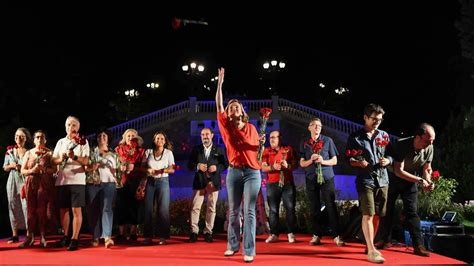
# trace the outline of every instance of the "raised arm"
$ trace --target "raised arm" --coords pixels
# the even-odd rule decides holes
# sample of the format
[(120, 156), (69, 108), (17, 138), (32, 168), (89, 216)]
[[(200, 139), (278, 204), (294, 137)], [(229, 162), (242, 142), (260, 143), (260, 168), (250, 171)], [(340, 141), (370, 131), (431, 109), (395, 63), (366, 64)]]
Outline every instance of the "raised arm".
[(218, 78), (216, 96), (216, 102), (217, 112), (220, 113), (224, 112), (223, 99), (222, 89), (222, 85), (224, 81), (224, 72), (225, 72), (224, 68), (219, 68), (218, 71)]

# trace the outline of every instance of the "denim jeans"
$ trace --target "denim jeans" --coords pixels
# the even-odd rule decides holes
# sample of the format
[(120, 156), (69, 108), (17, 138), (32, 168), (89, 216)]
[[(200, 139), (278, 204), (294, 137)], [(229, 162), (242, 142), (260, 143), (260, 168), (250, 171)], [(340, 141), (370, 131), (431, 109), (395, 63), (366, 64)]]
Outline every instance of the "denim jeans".
[(86, 193), (88, 220), (89, 226), (94, 239), (104, 238), (109, 238), (112, 236), (113, 218), (113, 209), (112, 207), (116, 192), (116, 186), (114, 182), (108, 182), (96, 185), (92, 184), (88, 184), (86, 187)]
[(266, 187), (267, 189), (267, 200), (269, 207), (269, 213), (270, 233), (272, 234), (279, 235), (278, 228), (279, 230), (279, 217), (280, 203), (283, 199), (283, 204), (285, 209), (286, 217), (287, 233), (294, 233), (295, 231), (296, 217), (295, 213), (296, 191), (295, 185), (292, 183), (286, 183), (283, 187), (279, 187), (279, 183), (267, 183)]
[(255, 249), (256, 235), (256, 202), (259, 191), (261, 187), (261, 175), (259, 170), (245, 167), (240, 169), (229, 167), (226, 179), (226, 183), (228, 195), (229, 211), (228, 240), (227, 249), (235, 251), (239, 250), (241, 237), (240, 230), (240, 218), (242, 199), (243, 201), (244, 214), (243, 235), (243, 254), (249, 256), (254, 256), (256, 253)]
[[(416, 183), (401, 181), (396, 181), (392, 182), (392, 178), (388, 190), (388, 195), (386, 215), (381, 218), (378, 233), (376, 237), (376, 241), (383, 240), (386, 242), (391, 242), (391, 235), (393, 222), (394, 218), (395, 204), (398, 197), (400, 195), (403, 202), (403, 210), (405, 217), (406, 226), (410, 234), (411, 240), (412, 238), (413, 247), (423, 244), (421, 233), (420, 219), (417, 212), (418, 198), (418, 192)], [(395, 221), (399, 221), (398, 216)]]
[(334, 178), (331, 178), (320, 185), (315, 182), (310, 182), (306, 181), (306, 190), (307, 194), (310, 204), (312, 221), (313, 225), (313, 235), (319, 236), (321, 237), (323, 232), (320, 224), (321, 214), (321, 196), (327, 210), (329, 218), (329, 224), (332, 231), (332, 237), (335, 237), (339, 235), (341, 230), (340, 228), (339, 217), (335, 203), (335, 191)]
[(150, 238), (153, 237), (154, 230), (153, 221), (153, 216), (154, 204), (157, 208), (157, 233), (158, 237), (163, 238), (170, 238), (170, 214), (169, 210), (170, 202), (170, 196), (169, 177), (156, 178), (152, 177), (148, 177), (145, 194), (145, 212), (144, 233), (144, 237)]

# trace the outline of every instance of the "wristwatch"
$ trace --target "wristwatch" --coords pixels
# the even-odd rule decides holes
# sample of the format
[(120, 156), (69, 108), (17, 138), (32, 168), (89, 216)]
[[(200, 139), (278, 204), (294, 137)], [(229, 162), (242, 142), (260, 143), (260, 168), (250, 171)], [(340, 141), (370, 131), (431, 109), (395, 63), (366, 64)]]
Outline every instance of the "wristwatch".
[(421, 178), (416, 182), (419, 183), (421, 185), (425, 184), (424, 183), (424, 179), (422, 178)]

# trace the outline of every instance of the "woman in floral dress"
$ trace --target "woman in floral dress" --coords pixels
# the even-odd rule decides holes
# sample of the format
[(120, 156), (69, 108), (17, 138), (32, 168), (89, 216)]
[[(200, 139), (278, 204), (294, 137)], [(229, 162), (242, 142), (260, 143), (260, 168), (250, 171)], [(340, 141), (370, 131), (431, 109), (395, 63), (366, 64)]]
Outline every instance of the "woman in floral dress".
[(21, 169), (21, 173), (25, 176), (26, 199), (28, 212), (27, 217), (28, 228), (27, 233), (27, 237), (20, 247), (28, 247), (33, 245), (34, 241), (34, 234), (39, 227), (41, 238), (40, 245), (46, 248), (47, 244), (45, 237), (48, 221), (52, 221), (52, 212), (48, 210), (48, 206), (51, 206), (54, 201), (55, 192), (54, 181), (52, 176), (56, 169), (51, 162), (51, 158), (52, 154), (50, 150), (44, 146), (46, 142), (46, 135), (43, 131), (39, 130), (34, 133), (34, 141), (35, 147), (27, 152), (24, 157), (24, 162)]

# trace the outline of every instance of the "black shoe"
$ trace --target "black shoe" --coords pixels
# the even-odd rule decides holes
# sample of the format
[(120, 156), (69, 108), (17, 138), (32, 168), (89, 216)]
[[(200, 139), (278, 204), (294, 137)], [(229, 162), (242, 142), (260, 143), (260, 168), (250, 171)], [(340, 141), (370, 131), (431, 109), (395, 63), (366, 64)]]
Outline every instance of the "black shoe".
[(69, 251), (73, 251), (78, 250), (78, 240), (76, 239), (71, 239), (69, 247), (66, 249)]
[(205, 232), (204, 237), (205, 242), (212, 243), (213, 241), (213, 239), (212, 234), (208, 233), (206, 233)]
[(63, 238), (55, 245), (58, 247), (65, 247), (69, 245), (71, 240), (69, 236), (63, 236)]
[(19, 241), (19, 237), (17, 236), (13, 236), (9, 238), (7, 242), (9, 244), (18, 243)]
[(197, 241), (198, 238), (198, 234), (194, 233), (191, 233), (188, 241), (189, 243), (193, 243)]
[(138, 237), (137, 234), (133, 234), (129, 236), (129, 241), (137, 241)]

